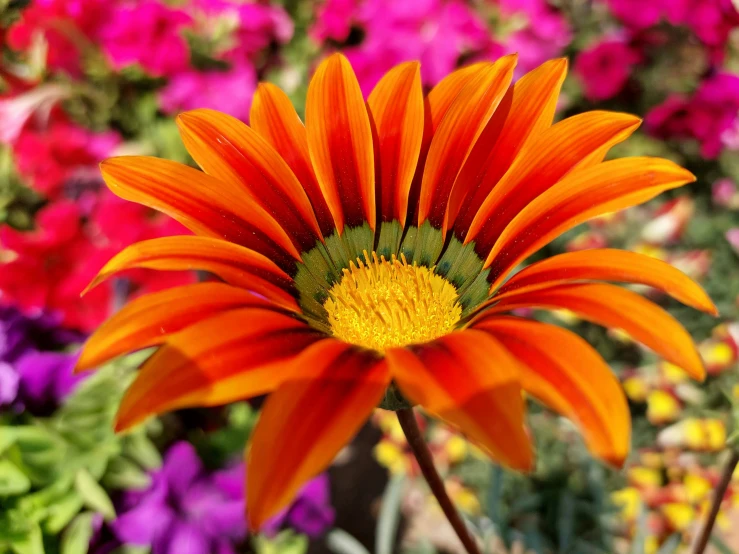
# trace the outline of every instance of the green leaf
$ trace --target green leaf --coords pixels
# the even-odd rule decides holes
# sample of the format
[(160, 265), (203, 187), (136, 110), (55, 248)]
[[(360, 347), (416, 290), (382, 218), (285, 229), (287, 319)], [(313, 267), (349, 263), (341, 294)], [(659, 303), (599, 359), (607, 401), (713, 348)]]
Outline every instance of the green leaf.
[(112, 502), (107, 494), (97, 481), (95, 481), (88, 471), (84, 469), (80, 469), (76, 474), (75, 483), (75, 487), (82, 498), (84, 503), (91, 509), (103, 515), (106, 520), (111, 520), (115, 518), (116, 514)]
[(44, 529), (48, 534), (57, 535), (74, 517), (83, 508), (83, 501), (77, 492), (73, 490), (48, 508), (47, 513), (47, 518), (44, 525)]
[(145, 488), (150, 484), (151, 480), (149, 476), (140, 466), (126, 458), (120, 457), (111, 460), (101, 483), (108, 489), (140, 489)]
[(663, 543), (659, 549), (656, 554), (673, 554), (677, 551), (680, 546), (682, 541), (682, 536), (678, 533), (674, 533)]
[(142, 432), (137, 432), (125, 437), (123, 444), (123, 453), (148, 470), (160, 468), (162, 461), (161, 456), (158, 450), (150, 439)]
[(329, 550), (336, 554), (370, 554), (368, 550), (354, 537), (342, 529), (333, 529), (328, 534), (326, 538), (326, 544)]
[(72, 521), (62, 535), (60, 547), (60, 554), (87, 554), (89, 547), (90, 540), (94, 531), (93, 527), (94, 513), (87, 512), (79, 515)]
[(389, 482), (383, 494), (382, 502), (376, 529), (376, 554), (393, 554), (395, 543), (400, 514), (400, 505), (402, 492), (405, 481), (404, 475), (396, 475)]
[(10, 461), (6, 459), (0, 459), (0, 497), (18, 495), (26, 492), (31, 488), (31, 483), (27, 475), (14, 464)]
[(4, 453), (7, 449), (15, 443), (17, 435), (16, 436), (15, 428), (7, 426), (0, 426), (0, 454)]
[(12, 551), (16, 554), (45, 554), (41, 530), (37, 524), (33, 524), (23, 539), (14, 541), (11, 545)]

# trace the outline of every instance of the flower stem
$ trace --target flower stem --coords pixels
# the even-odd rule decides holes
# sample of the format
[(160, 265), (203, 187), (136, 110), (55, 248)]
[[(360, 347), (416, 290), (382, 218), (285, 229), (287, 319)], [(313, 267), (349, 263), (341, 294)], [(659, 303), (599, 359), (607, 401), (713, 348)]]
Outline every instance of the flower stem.
[(692, 554), (702, 554), (709, 542), (715, 522), (727, 489), (731, 481), (735, 469), (739, 461), (739, 451), (732, 449), (730, 457), (727, 461), (722, 472), (721, 479), (713, 493), (711, 508), (701, 529), (694, 542), (691, 550)]
[(412, 408), (396, 410), (399, 422), (411, 449), (428, 484), (447, 518), (466, 550), (468, 554), (480, 554), (476, 541), (469, 532), (465, 524), (453, 504), (446, 491), (444, 483), (434, 465), (431, 454), (419, 428)]

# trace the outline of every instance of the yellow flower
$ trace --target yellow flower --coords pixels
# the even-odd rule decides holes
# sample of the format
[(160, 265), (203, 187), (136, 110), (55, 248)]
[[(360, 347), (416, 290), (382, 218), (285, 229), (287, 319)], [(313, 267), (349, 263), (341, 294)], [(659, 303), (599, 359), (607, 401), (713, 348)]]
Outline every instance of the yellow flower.
[(694, 508), (688, 504), (680, 502), (673, 502), (661, 506), (661, 510), (671, 528), (677, 531), (685, 531), (695, 522), (696, 512)]
[(620, 508), (620, 514), (622, 519), (627, 522), (630, 522), (635, 520), (641, 509), (642, 503), (642, 497), (639, 489), (632, 487), (627, 487), (618, 491), (614, 491), (611, 495), (611, 499), (614, 504)]
[(657, 424), (674, 421), (679, 415), (681, 411), (681, 407), (679, 402), (673, 395), (666, 391), (662, 390), (656, 390), (649, 393), (647, 400), (647, 416), (650, 422)]
[(408, 456), (404, 449), (397, 444), (388, 440), (383, 439), (376, 444), (374, 448), (374, 453), (376, 460), (394, 474), (403, 474), (407, 473), (410, 467)]

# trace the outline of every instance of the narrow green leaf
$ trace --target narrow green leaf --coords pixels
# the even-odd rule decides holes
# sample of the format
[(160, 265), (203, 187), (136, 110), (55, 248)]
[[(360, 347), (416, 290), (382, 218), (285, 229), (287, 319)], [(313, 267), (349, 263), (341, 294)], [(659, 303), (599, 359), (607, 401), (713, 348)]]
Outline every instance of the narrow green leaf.
[(14, 554), (45, 554), (41, 530), (37, 524), (31, 525), (27, 534), (20, 540), (15, 541), (10, 545)]
[(354, 537), (342, 529), (333, 529), (328, 534), (326, 538), (326, 544), (329, 550), (335, 554), (370, 554), (368, 550)]
[(6, 459), (0, 459), (0, 497), (18, 495), (26, 492), (31, 488), (31, 483), (27, 475), (13, 463)]
[(44, 529), (48, 534), (57, 535), (79, 512), (83, 506), (83, 500), (76, 491), (72, 490), (65, 496), (54, 504), (50, 505), (47, 511), (47, 518), (44, 525)]
[(106, 520), (110, 520), (114, 519), (116, 515), (112, 502), (107, 494), (97, 481), (96, 482), (86, 469), (81, 469), (76, 473), (75, 486), (87, 507), (103, 515)]
[(400, 514), (400, 506), (402, 490), (405, 482), (405, 477), (402, 475), (395, 475), (389, 482), (383, 494), (381, 507), (376, 528), (376, 554), (392, 554), (395, 546), (397, 530)]
[(89, 547), (90, 540), (94, 532), (93, 525), (94, 514), (90, 512), (86, 512), (78, 515), (69, 525), (62, 535), (60, 547), (60, 554), (87, 554)]
[(682, 541), (682, 536), (678, 533), (674, 533), (663, 543), (659, 549), (656, 554), (674, 554), (680, 546)]

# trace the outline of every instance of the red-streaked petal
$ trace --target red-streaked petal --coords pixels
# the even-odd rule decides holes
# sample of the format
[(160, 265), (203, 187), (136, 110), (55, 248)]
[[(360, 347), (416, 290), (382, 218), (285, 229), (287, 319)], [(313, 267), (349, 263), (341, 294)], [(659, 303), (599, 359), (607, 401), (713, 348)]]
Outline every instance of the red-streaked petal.
[(117, 254), (104, 266), (85, 292), (120, 271), (136, 268), (142, 268), (160, 270), (201, 270), (210, 272), (232, 285), (258, 293), (281, 307), (294, 311), (299, 311), (297, 303), (291, 292), (293, 291), (292, 279), (268, 258), (254, 251), (229, 242), (208, 237), (184, 236), (173, 236), (148, 240), (133, 244)]
[(76, 365), (76, 371), (86, 370), (100, 365), (123, 354), (163, 343), (173, 334), (193, 324), (211, 317), (221, 312), (244, 307), (256, 307), (269, 308), (274, 304), (270, 301), (259, 297), (248, 291), (222, 283), (212, 282), (205, 282), (170, 289), (142, 296), (133, 300), (99, 327), (86, 342)]
[(639, 125), (641, 121), (634, 116), (615, 112), (592, 111), (570, 117), (554, 125), (529, 142), (517, 156), (510, 169), (499, 181), (482, 204), (470, 226), (468, 237), (476, 242), (476, 251), (484, 256), (489, 252), (499, 235), (512, 219), (534, 199), (554, 185), (570, 171), (592, 156), (601, 157), (614, 145), (628, 138)]
[(342, 54), (334, 54), (321, 63), (314, 74), (308, 90), (306, 109), (306, 126), (310, 156), (317, 179), (334, 219), (337, 229), (342, 233), (344, 224), (351, 226), (360, 226), (366, 221), (373, 230), (376, 220), (374, 159), (372, 133), (367, 109), (356, 77), (348, 60)]
[(481, 68), (460, 92), (435, 131), (429, 150), (424, 169), (421, 187), (418, 216), (418, 226), (428, 219), (433, 226), (438, 228), (442, 226), (451, 188), (460, 170), (485, 126), (495, 111), (509, 87), (517, 60), (516, 54), (503, 57), (494, 64)]
[(295, 357), (310, 345), (321, 339), (321, 335), (296, 318), (269, 309), (245, 308), (221, 313), (191, 326), (171, 336), (167, 341), (143, 366), (122, 400), (116, 419), (116, 430), (127, 429), (151, 416), (183, 407), (221, 405), (272, 391), (293, 374)]
[(237, 194), (246, 193), (276, 219), (301, 251), (310, 250), (322, 236), (308, 196), (290, 168), (276, 151), (258, 133), (236, 118), (214, 110), (201, 109), (183, 113), (178, 116), (177, 121), (183, 141), (189, 152), (204, 171), (220, 180), (233, 186)]
[(647, 346), (669, 361), (681, 367), (694, 378), (702, 380), (706, 374), (699, 354), (690, 336), (680, 323), (661, 307), (633, 292), (614, 285), (597, 283), (587, 284), (563, 285), (519, 295), (503, 300), (476, 318), (478, 322), (483, 321), (488, 314), (507, 312), (517, 308), (530, 307), (570, 310), (582, 318), (607, 327), (624, 329), (634, 340)]
[(498, 181), (509, 169), (515, 158), (527, 143), (551, 125), (555, 111), (560, 89), (567, 72), (567, 59), (555, 59), (547, 62), (525, 75), (513, 85), (478, 139), (458, 177), (451, 193), (447, 218), (449, 226), (453, 226), (458, 237), (463, 240), (478, 209)]
[(589, 448), (599, 457), (616, 466), (622, 466), (630, 448), (631, 420), (628, 405), (619, 381), (599, 354), (583, 339), (571, 332), (548, 324), (512, 317), (489, 317), (474, 327), (488, 332), (501, 342), (522, 365), (520, 375), (522, 388), (545, 404), (576, 422), (580, 426)]
[(453, 425), (486, 450), (493, 459), (515, 469), (528, 470), (533, 466), (533, 456), (530, 441), (524, 425), (525, 407), (519, 380), (519, 365), (503, 346), (485, 332), (466, 330), (448, 335), (428, 344), (415, 347), (390, 349), (386, 354), (391, 374), (405, 396), (430, 412)]
[(609, 161), (584, 169), (571, 172), (558, 183), (536, 198), (513, 219), (500, 236), (487, 258), (485, 266), (491, 268), (490, 278), (496, 286), (521, 261), (564, 232), (593, 217), (626, 208), (645, 201), (666, 190), (678, 187), (695, 180), (691, 173), (670, 161), (658, 158), (642, 158), (636, 157)]
[(287, 505), (305, 482), (327, 467), (342, 447), (350, 441), (380, 401), (389, 382), (389, 377), (385, 360), (368, 351), (361, 351), (350, 345), (333, 339), (326, 339), (307, 350), (295, 362), (297, 373), (268, 398), (251, 439), (247, 465), (247, 514), (251, 530), (257, 530), (271, 517)]
[(244, 195), (237, 195), (220, 181), (202, 172), (179, 163), (151, 157), (125, 156), (106, 160), (101, 165), (102, 176), (110, 189), (121, 198), (148, 206), (169, 215), (197, 234), (223, 239), (245, 246), (263, 254), (274, 261), (285, 270), (292, 270), (301, 256), (284, 230), (265, 210)]
[(329, 236), (335, 229), (333, 218), (315, 176), (309, 154), (306, 130), (288, 97), (280, 88), (270, 83), (260, 83), (253, 98), (250, 114), (250, 125), (256, 131), (280, 154), (303, 187), (311, 203), (321, 230), (324, 236)]
[(716, 307), (703, 289), (694, 281), (677, 268), (663, 261), (646, 255), (628, 251), (613, 249), (594, 249), (565, 253), (545, 259), (530, 265), (511, 277), (497, 293), (491, 302), (496, 302), (505, 298), (571, 282), (597, 280), (648, 285), (664, 292), (685, 304), (713, 315), (718, 315)]
[(375, 157), (379, 214), (383, 221), (391, 221), (396, 218), (404, 227), (406, 218), (410, 188), (416, 170), (424, 132), (424, 101), (420, 75), (420, 64), (416, 62), (408, 62), (397, 66), (388, 72), (379, 82), (368, 97), (367, 105), (373, 120), (376, 134)]

